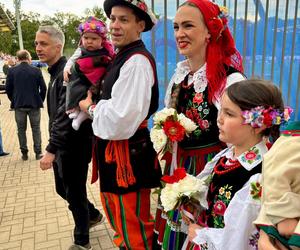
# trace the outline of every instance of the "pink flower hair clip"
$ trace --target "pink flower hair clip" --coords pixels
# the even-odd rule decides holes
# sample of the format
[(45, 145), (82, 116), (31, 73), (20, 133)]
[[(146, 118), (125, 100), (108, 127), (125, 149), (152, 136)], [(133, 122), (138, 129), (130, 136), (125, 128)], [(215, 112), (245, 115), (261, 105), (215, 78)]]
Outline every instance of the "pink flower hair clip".
[(263, 126), (264, 124), (268, 128), (272, 126), (273, 125), (282, 125), (286, 123), (290, 118), (290, 116), (293, 111), (293, 109), (289, 107), (285, 107), (284, 111), (282, 113), (280, 110), (272, 108), (273, 107), (266, 108), (262, 106), (258, 106), (249, 110), (242, 111), (242, 115), (245, 120), (244, 120), (243, 124), (249, 124), (254, 128), (259, 128)]

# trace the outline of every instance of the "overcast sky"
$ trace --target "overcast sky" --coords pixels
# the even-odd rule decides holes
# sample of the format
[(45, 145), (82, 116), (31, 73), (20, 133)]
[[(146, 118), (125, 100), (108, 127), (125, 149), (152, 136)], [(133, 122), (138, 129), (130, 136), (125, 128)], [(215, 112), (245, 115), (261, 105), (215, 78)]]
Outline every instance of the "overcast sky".
[[(56, 11), (73, 13), (79, 15), (83, 14), (84, 10), (87, 8), (92, 8), (96, 5), (103, 8), (103, 0), (21, 0), (21, 7), (24, 12), (28, 12), (31, 11), (39, 13), (42, 15), (53, 15)], [(14, 12), (13, 0), (0, 0), (0, 3), (4, 5), (5, 8), (10, 10)]]
[[(74, 13), (81, 16), (86, 8), (92, 8), (96, 5), (102, 8), (104, 0), (21, 0), (21, 6), (23, 11), (26, 12), (31, 11), (40, 13), (42, 15), (52, 15), (57, 11)], [(170, 19), (173, 19), (176, 11), (176, 0), (168, 0), (167, 10), (167, 14)], [(248, 20), (253, 21), (255, 16), (255, 6), (254, 4), (255, 0), (248, 0)], [(245, 4), (246, 0), (238, 0), (238, 18), (244, 17), (245, 8)], [(155, 0), (155, 13), (163, 16), (163, 0)], [(290, 0), (289, 3), (289, 9), (288, 14), (289, 18), (294, 18), (296, 0)], [(279, 17), (283, 19), (285, 14), (285, 5), (287, 0), (280, 0), (279, 3)], [(14, 12), (13, 1), (15, 0), (0, 0), (0, 4), (4, 4), (5, 8), (7, 8)], [(275, 12), (276, 0), (270, 0), (269, 12), (268, 16), (274, 16)], [(227, 0), (227, 6), (229, 9), (229, 14), (233, 17), (234, 5), (235, 0)], [(266, 0), (260, 0), (261, 3), (264, 9), (266, 8)], [(222, 5), (225, 0), (216, 0), (217, 3)], [(146, 0), (147, 4), (151, 2), (150, 0)], [(181, 3), (185, 0), (181, 0), (179, 2)], [(299, 10), (298, 12), (298, 18), (299, 16)]]

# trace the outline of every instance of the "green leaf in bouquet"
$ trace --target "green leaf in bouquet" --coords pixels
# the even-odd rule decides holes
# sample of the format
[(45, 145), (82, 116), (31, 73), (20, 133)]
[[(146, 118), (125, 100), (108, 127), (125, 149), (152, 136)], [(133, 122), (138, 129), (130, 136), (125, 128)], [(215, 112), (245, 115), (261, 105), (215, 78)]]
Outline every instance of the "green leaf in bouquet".
[(208, 177), (204, 180), (204, 184), (208, 186), (209, 186), (212, 181), (213, 177), (213, 174), (212, 174), (208, 175)]

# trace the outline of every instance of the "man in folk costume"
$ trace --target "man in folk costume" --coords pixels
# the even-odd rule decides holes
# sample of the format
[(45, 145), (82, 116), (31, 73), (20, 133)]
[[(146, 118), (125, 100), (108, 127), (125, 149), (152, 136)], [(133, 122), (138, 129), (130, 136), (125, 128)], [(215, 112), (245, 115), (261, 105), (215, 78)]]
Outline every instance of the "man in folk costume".
[(155, 25), (155, 17), (143, 0), (104, 0), (104, 9), (111, 22), (110, 26), (112, 41), (117, 50), (117, 54), (109, 68), (108, 72), (101, 85), (100, 100), (96, 105), (92, 105), (91, 93), (88, 93), (88, 97), (80, 103), (81, 110), (88, 112), (93, 119), (93, 131), (97, 138), (94, 149), (93, 174), (92, 181), (96, 181), (95, 175), (99, 170), (100, 180), (101, 201), (107, 217), (115, 233), (114, 242), (121, 249), (151, 249), (154, 223), (150, 211), (150, 189), (160, 185), (161, 170), (155, 163), (156, 155), (152, 145), (147, 127), (147, 119), (158, 109), (158, 83), (155, 60), (145, 47), (140, 37), (141, 33), (149, 30)]

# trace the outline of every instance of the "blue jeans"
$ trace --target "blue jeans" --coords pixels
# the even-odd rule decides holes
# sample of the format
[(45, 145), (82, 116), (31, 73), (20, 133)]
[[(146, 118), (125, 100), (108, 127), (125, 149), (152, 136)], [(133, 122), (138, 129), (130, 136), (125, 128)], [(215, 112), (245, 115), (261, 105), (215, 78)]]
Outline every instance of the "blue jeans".
[(15, 118), (17, 125), (19, 143), (22, 154), (27, 154), (28, 150), (27, 145), (26, 131), (27, 127), (27, 116), (29, 117), (32, 133), (34, 146), (34, 150), (35, 154), (41, 154), (41, 138), (40, 123), (40, 119), (41, 115), (40, 108), (18, 108), (16, 109), (15, 110)]

